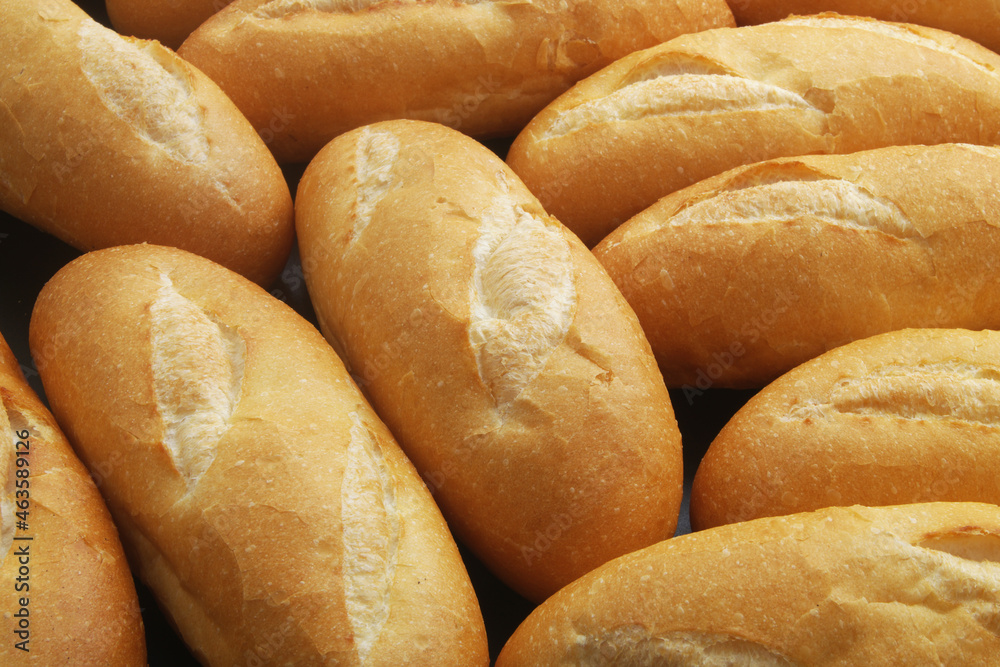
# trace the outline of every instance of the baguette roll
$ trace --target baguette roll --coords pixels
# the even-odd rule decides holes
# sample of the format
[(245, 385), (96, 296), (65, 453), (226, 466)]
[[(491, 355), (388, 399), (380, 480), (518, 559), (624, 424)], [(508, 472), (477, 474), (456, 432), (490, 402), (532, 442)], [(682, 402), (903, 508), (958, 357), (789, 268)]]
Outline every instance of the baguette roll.
[(524, 596), (537, 601), (607, 560), (671, 536), (676, 528), (682, 492), (680, 437), (668, 394), (637, 320), (591, 252), (544, 210), (497, 156), (475, 141), (444, 126), (416, 121), (388, 121), (347, 133), (330, 143), (309, 165), (297, 190), (297, 230), (307, 286), (323, 331), (347, 359), (350, 368), (431, 489), (454, 531), (499, 577)]
[(885, 508), (833, 508), (812, 513), (756, 520), (678, 537), (615, 560), (561, 590), (533, 612), (514, 633), (498, 658), (497, 667), (528, 665), (574, 666), (637, 665), (802, 667), (928, 665), (992, 665), (1000, 651), (997, 627), (1000, 601), (1000, 507), (973, 503), (933, 503)]
[(83, 667), (141, 667), (147, 664), (143, 623), (134, 584), (115, 526), (95, 485), (51, 415), (27, 383), (8, 344), (0, 336), (0, 592), (0, 634), (0, 664), (10, 667), (25, 665), (73, 665)]
[(214, 14), (224, 8), (231, 0), (106, 0), (106, 7), (112, 25), (119, 33), (145, 39), (155, 39), (172, 49), (177, 49), (187, 36)]
[(709, 447), (695, 477), (691, 498), (692, 525), (698, 529), (767, 516), (790, 514), (836, 505), (889, 505), (936, 501), (974, 501), (1000, 504), (1000, 332), (939, 329), (916, 329), (888, 333), (840, 347), (785, 374), (754, 397), (729, 421)]
[(622, 223), (670, 193), (733, 168), (778, 157), (822, 153), (843, 154), (893, 145), (956, 142), (991, 145), (1000, 141), (1000, 56), (977, 44), (945, 32), (912, 25), (887, 23), (868, 19), (824, 15), (744, 28), (712, 30), (684, 36), (626, 57), (590, 77), (553, 102), (522, 131), (510, 149), (507, 162), (552, 213), (592, 247)]
[(171, 248), (142, 245), (95, 251), (68, 264), (44, 287), (33, 312), (29, 341), (54, 412), (90, 469), (106, 471), (103, 489), (132, 562), (194, 653), (206, 665), (254, 664), (278, 646), (277, 665), (487, 665), (488, 656), (481, 614), (458, 550), (426, 487), (350, 379), (338, 357), (309, 323), (258, 287), (208, 260)]
[(403, 118), (440, 122), (475, 136), (513, 136), (541, 109), (577, 81), (625, 55), (688, 32), (736, 25), (724, 0), (641, 0), (625, 3), (614, 0), (460, 0), (238, 0), (206, 22), (185, 41), (179, 52), (220, 84), (261, 133), (274, 139), (269, 144), (280, 162), (308, 162), (333, 136), (375, 121)]
[(872, 17), (880, 20), (918, 24), (951, 32), (973, 40), (996, 52), (1000, 50), (1000, 5), (994, 0), (910, 0), (902, 2), (898, 0), (730, 0), (730, 6), (739, 25), (748, 25), (766, 23), (783, 19), (793, 14), (817, 14), (823, 12), (836, 12), (841, 14)]
[(0, 208), (84, 251), (129, 243), (149, 242), (178, 247), (203, 255), (263, 285), (272, 281), (283, 268), (293, 241), (293, 215), (290, 193), (281, 171), (259, 137), (231, 101), (204, 75), (159, 44), (124, 38), (94, 21), (69, 0), (0, 0), (4, 20), (0, 28)]
[(651, 342), (668, 384), (695, 396), (709, 387), (760, 387), (807, 360), (850, 341), (909, 327), (1000, 328), (1000, 148), (966, 145), (892, 147), (843, 156), (807, 156), (775, 160), (730, 171), (662, 199), (610, 235), (594, 251), (635, 310)]

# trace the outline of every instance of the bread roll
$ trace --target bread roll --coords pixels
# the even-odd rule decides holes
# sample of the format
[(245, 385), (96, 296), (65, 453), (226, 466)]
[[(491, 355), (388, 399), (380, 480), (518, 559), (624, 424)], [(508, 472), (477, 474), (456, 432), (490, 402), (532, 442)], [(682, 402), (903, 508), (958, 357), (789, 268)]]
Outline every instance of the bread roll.
[(452, 528), (506, 584), (536, 601), (611, 558), (667, 538), (675, 531), (682, 492), (680, 437), (667, 392), (639, 324), (609, 278), (586, 248), (543, 209), (498, 157), (477, 142), (443, 126), (415, 121), (390, 121), (355, 130), (331, 142), (310, 164), (297, 189), (296, 222), (306, 282), (322, 329), (347, 360), (348, 365), (435, 495)]
[(180, 247), (215, 260), (257, 282), (267, 285), (282, 270), (294, 240), (291, 196), (282, 174), (266, 147), (229, 99), (206, 77), (159, 44), (126, 39), (98, 24), (68, 0), (0, 0), (4, 20), (0, 26), (0, 208), (84, 251), (145, 241)]
[(109, 17), (114, 28), (120, 33), (146, 39), (155, 39), (173, 49), (177, 49), (188, 35), (212, 15), (225, 7), (232, 0), (107, 0), (106, 4)]
[(929, 28), (828, 15), (793, 19), (761, 26), (714, 30), (682, 37), (624, 58), (578, 84), (546, 108), (521, 133), (509, 151), (508, 162), (548, 210), (592, 247), (623, 222), (667, 194), (735, 167), (776, 157), (820, 153), (848, 153), (892, 145), (953, 143), (996, 144), (1000, 139), (1000, 57), (975, 43)]
[(682, 386), (690, 399), (710, 387), (760, 387), (794, 367), (836, 346), (880, 333), (910, 327), (1000, 328), (1000, 172), (1000, 148), (943, 144), (935, 147), (893, 147), (843, 156), (809, 156), (776, 160), (733, 170), (666, 197), (609, 236), (594, 251), (638, 314), (670, 386)]
[(47, 409), (29, 387), (7, 343), (0, 337), (0, 542), (0, 635), (0, 663), (8, 667), (23, 665), (125, 666), (140, 667), (147, 663), (142, 619), (134, 585), (115, 527), (94, 482), (75, 455)]
[(242, 278), (202, 258), (175, 249), (142, 245), (92, 252), (62, 268), (39, 295), (31, 321), (30, 344), (54, 412), (92, 471), (105, 470), (102, 488), (139, 576), (147, 583), (195, 655), (206, 665), (255, 664), (278, 656), (281, 665), (487, 665), (488, 656), (481, 614), (457, 548), (427, 489), (317, 331), (291, 309)]
[(475, 136), (513, 136), (542, 108), (578, 80), (625, 55), (687, 32), (734, 25), (732, 15), (724, 0), (640, 0), (624, 3), (614, 0), (421, 1), (413, 0), (237, 0), (204, 24), (185, 41), (179, 52), (219, 83), (264, 136), (273, 139), (269, 144), (280, 162), (306, 162), (334, 136), (372, 122), (396, 118), (409, 118), (440, 122)]
[(889, 333), (840, 347), (787, 373), (750, 400), (721, 431), (708, 450), (695, 477), (691, 500), (692, 525), (699, 529), (766, 516), (789, 514), (835, 505), (888, 505), (935, 501), (974, 501), (1000, 504), (1000, 450), (1000, 332), (935, 329), (917, 329)]
[(679, 537), (618, 559), (568, 586), (536, 609), (511, 637), (498, 658), (497, 667), (528, 665), (648, 665), (793, 667), (931, 665), (992, 665), (1000, 651), (997, 624), (1000, 602), (1000, 507), (970, 503), (940, 503), (875, 509), (851, 507), (748, 522)]
[(974, 40), (994, 51), (1000, 50), (1000, 5), (993, 0), (732, 0), (729, 3), (739, 25), (757, 24), (781, 20), (793, 14), (813, 14), (832, 11), (848, 15), (867, 16), (888, 21), (914, 23), (948, 31)]

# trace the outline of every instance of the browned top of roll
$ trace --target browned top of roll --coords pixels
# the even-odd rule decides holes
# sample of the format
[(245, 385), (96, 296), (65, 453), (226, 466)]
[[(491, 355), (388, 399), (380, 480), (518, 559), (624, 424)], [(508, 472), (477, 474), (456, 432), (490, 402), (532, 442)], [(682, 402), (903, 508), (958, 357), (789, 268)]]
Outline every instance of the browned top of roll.
[(995, 620), (1000, 604), (1000, 507), (982, 504), (942, 503), (871, 509), (862, 507), (842, 508), (743, 523), (679, 537), (613, 561), (560, 591), (531, 614), (506, 644), (497, 666), (544, 665), (694, 664), (709, 667), (744, 664), (784, 667), (871, 665), (990, 665), (1000, 649)]

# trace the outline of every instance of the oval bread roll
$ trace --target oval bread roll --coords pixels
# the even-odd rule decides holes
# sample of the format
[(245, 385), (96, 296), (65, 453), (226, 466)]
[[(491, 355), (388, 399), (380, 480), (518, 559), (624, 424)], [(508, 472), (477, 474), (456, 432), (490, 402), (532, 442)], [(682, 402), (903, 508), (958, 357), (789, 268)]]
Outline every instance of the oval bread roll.
[(993, 0), (752, 0), (731, 0), (730, 6), (738, 23), (742, 25), (766, 23), (783, 19), (793, 14), (817, 14), (823, 12), (835, 12), (848, 15), (867, 16), (883, 20), (918, 24), (948, 31), (971, 39), (994, 51), (1000, 51), (1000, 4)]
[(173, 49), (177, 49), (187, 36), (211, 16), (225, 7), (232, 0), (107, 0), (106, 5), (110, 21), (117, 32), (145, 39), (155, 39)]
[(0, 208), (84, 251), (143, 241), (183, 248), (209, 258), (263, 285), (272, 281), (283, 268), (293, 241), (293, 216), (290, 192), (279, 167), (251, 126), (214, 83), (160, 44), (123, 38), (94, 21), (69, 0), (0, 0), (4, 20), (0, 26)]
[(604, 271), (579, 240), (547, 214), (498, 157), (476, 141), (443, 126), (415, 121), (390, 121), (355, 130), (331, 142), (309, 165), (297, 191), (296, 217), (305, 278), (322, 330), (348, 361), (348, 365), (435, 495), (454, 532), (502, 579), (521, 594), (537, 601), (609, 559), (669, 537), (676, 529), (682, 492), (680, 437), (667, 392), (637, 320)]
[(0, 586), (0, 635), (0, 663), (9, 667), (40, 664), (103, 667), (110, 665), (140, 667), (147, 664), (143, 624), (135, 588), (115, 526), (95, 485), (47, 409), (30, 388), (5, 340), (0, 336)]
[(692, 525), (697, 529), (768, 516), (790, 514), (835, 505), (887, 505), (935, 501), (978, 501), (1000, 505), (1000, 332), (935, 329), (891, 332), (838, 348), (787, 373), (755, 396), (730, 421), (711, 444), (698, 469), (691, 496)]
[(916, 26), (829, 15), (791, 19), (761, 26), (713, 30), (681, 37), (624, 58), (583, 81), (546, 108), (523, 130), (510, 149), (507, 161), (547, 209), (592, 247), (626, 220), (672, 192), (735, 167), (777, 157), (819, 153), (847, 153), (893, 145), (954, 142), (993, 144), (1000, 142), (1000, 57), (979, 45), (944, 32)]
[(29, 342), (53, 410), (92, 472), (104, 470), (103, 490), (139, 576), (146, 582), (195, 655), (206, 665), (256, 664), (279, 648), (282, 665), (487, 665), (488, 657), (481, 613), (457, 548), (427, 489), (318, 332), (292, 310), (246, 280), (202, 258), (176, 249), (142, 245), (92, 252), (63, 267), (42, 291), (32, 316)]
[(515, 632), (498, 658), (497, 667), (540, 665), (587, 667), (610, 665), (639, 665), (794, 667), (932, 665), (992, 665), (1000, 651), (997, 624), (1000, 606), (1000, 507), (973, 503), (936, 503), (886, 508), (839, 508), (743, 523), (675, 538), (616, 560), (571, 584), (536, 609)]
[(656, 353), (668, 385), (682, 386), (690, 398), (710, 387), (760, 387), (807, 360), (850, 341), (908, 327), (1000, 328), (1000, 148), (965, 145), (929, 146), (893, 147), (843, 156), (808, 156), (775, 160), (733, 170), (662, 199), (610, 235), (594, 251), (635, 310)]
[(474, 136), (509, 136), (515, 134), (542, 108), (578, 80), (625, 55), (687, 32), (736, 25), (724, 0), (544, 0), (237, 0), (194, 32), (181, 47), (180, 54), (216, 80), (263, 136), (274, 139), (269, 144), (280, 162), (308, 162), (332, 137), (366, 124), (394, 118), (409, 118), (443, 123)]

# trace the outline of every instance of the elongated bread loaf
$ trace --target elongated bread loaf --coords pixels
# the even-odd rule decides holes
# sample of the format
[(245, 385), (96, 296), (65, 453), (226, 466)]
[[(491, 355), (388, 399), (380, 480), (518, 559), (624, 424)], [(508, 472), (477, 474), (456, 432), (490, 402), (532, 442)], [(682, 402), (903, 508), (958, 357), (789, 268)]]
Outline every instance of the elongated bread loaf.
[(434, 494), (454, 530), (503, 581), (525, 596), (538, 601), (601, 563), (674, 534), (682, 492), (680, 438), (667, 391), (637, 320), (590, 252), (542, 208), (499, 158), (477, 142), (443, 126), (415, 121), (390, 121), (355, 130), (331, 142), (309, 165), (297, 191), (296, 222), (306, 282), (323, 331), (339, 350)]
[(850, 341), (908, 327), (1000, 328), (1000, 148), (943, 144), (935, 147), (893, 147), (843, 156), (811, 156), (775, 160), (734, 170), (666, 197), (609, 236), (594, 251), (639, 316), (669, 385), (682, 386), (693, 396), (712, 386), (758, 387), (819, 354)]
[(840, 347), (789, 372), (764, 389), (739, 411), (712, 442), (695, 477), (691, 501), (692, 525), (703, 528), (761, 517), (808, 511), (832, 505), (888, 505), (935, 501), (976, 501), (1000, 504), (1000, 332), (939, 329), (916, 329), (889, 333)]
[(155, 39), (173, 49), (177, 49), (187, 36), (211, 16), (225, 7), (232, 0), (107, 0), (106, 5), (108, 14), (112, 24), (117, 31), (123, 34), (146, 39)]
[(180, 54), (210, 75), (245, 113), (282, 162), (307, 161), (329, 140), (346, 131), (373, 122), (400, 117), (440, 122), (472, 135), (514, 135), (541, 109), (572, 84), (624, 55), (688, 32), (735, 24), (724, 0), (641, 0), (625, 3), (614, 0), (434, 0), (238, 0), (206, 22), (181, 45)]
[(974, 40), (994, 51), (1000, 51), (1000, 5), (994, 0), (731, 0), (729, 4), (740, 25), (757, 24), (781, 20), (793, 14), (816, 14), (830, 11), (848, 15), (867, 16), (883, 20), (918, 24), (948, 31)]
[(496, 666), (542, 665), (584, 667), (632, 665), (799, 667), (930, 665), (992, 665), (1000, 651), (997, 624), (1000, 605), (1000, 507), (971, 503), (935, 503), (887, 508), (836, 508), (813, 513), (757, 520), (679, 537), (615, 560), (560, 591), (532, 613), (507, 642)]
[(487, 665), (488, 659), (482, 617), (457, 548), (427, 489), (318, 332), (291, 309), (242, 278), (202, 258), (176, 249), (142, 245), (95, 251), (69, 263), (46, 286), (36, 302), (30, 329), (31, 347), (54, 412), (92, 472), (104, 470), (103, 490), (133, 563), (196, 656), (207, 665), (255, 664), (276, 651), (285, 665)]
[(0, 664), (10, 667), (24, 665), (145, 666), (146, 652), (142, 618), (134, 585), (115, 527), (97, 488), (44, 405), (29, 387), (6, 341), (0, 336), (0, 592), (0, 635)]
[(278, 275), (289, 254), (293, 238), (293, 216), (290, 192), (281, 172), (267, 148), (228, 98), (206, 77), (159, 44), (123, 38), (95, 22), (69, 0), (0, 0), (3, 21), (0, 30), (0, 207), (80, 249), (87, 250), (143, 241), (184, 248), (218, 262), (264, 285)]
[(713, 30), (681, 37), (624, 58), (578, 84), (546, 108), (521, 133), (509, 151), (508, 162), (549, 211), (592, 246), (625, 221), (667, 194), (735, 167), (777, 157), (819, 153), (847, 153), (893, 145), (956, 142), (991, 144), (1000, 143), (1000, 57), (982, 46), (941, 31), (916, 26), (826, 15), (745, 28)]

